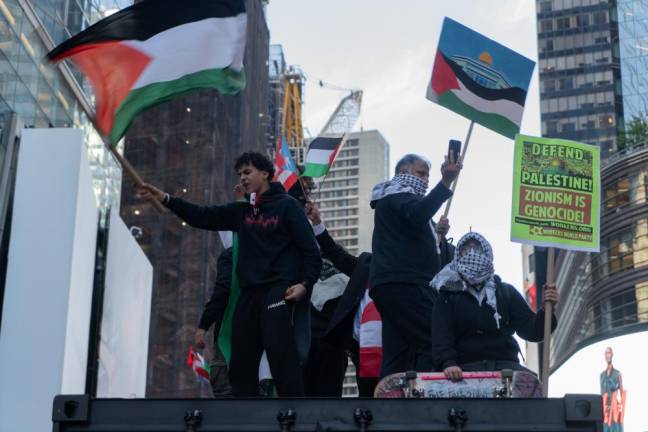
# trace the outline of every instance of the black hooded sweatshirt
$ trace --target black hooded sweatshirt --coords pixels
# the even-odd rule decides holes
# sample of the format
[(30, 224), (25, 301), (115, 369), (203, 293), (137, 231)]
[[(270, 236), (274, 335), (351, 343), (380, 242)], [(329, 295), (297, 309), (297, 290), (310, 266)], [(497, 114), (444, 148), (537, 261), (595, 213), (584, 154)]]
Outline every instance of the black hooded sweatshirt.
[(256, 287), (280, 284), (290, 285), (300, 283), (304, 284), (309, 293), (320, 274), (322, 263), (320, 253), (313, 233), (304, 211), (298, 201), (288, 195), (280, 183), (272, 182), (269, 190), (258, 197), (254, 206), (247, 202), (237, 202), (225, 205), (202, 207), (172, 196), (166, 205), (170, 210), (193, 227), (211, 230), (237, 232), (239, 249), (237, 273), (241, 287)]

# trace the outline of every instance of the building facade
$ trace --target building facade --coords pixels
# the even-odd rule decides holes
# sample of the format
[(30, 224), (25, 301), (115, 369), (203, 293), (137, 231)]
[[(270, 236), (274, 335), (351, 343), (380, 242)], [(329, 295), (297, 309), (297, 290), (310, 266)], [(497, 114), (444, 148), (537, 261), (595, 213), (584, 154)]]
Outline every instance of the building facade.
[(55, 67), (47, 62), (45, 54), (55, 46), (105, 16), (109, 10), (126, 6), (127, 2), (120, 0), (89, 2), (71, 2), (64, 0), (42, 0), (36, 1), (14, 0), (1, 0), (0, 5), (0, 113), (9, 112), (18, 113), (25, 127), (75, 127), (84, 130), (92, 170), (97, 201), (103, 210), (118, 203), (121, 175), (121, 171), (92, 126), (90, 119), (93, 113), (92, 102), (92, 93), (87, 83), (73, 65), (67, 63)]
[(324, 182), (320, 183), (314, 195), (328, 230), (334, 239), (352, 254), (357, 255), (362, 252), (370, 252), (373, 227), (373, 212), (369, 205), (372, 190), (375, 185), (389, 178), (389, 145), (383, 136), (376, 130), (351, 133), (331, 169)]
[[(149, 110), (138, 116), (125, 137), (124, 154), (145, 180), (176, 196), (204, 205), (226, 203), (234, 199), (232, 191), (238, 179), (233, 167), (235, 158), (245, 150), (264, 152), (267, 147), (266, 122), (268, 111), (268, 56), (269, 36), (262, 1), (248, 0), (246, 4), (248, 19), (245, 65), (247, 81), (246, 89), (236, 96), (223, 96), (214, 91), (204, 91), (193, 93)], [(160, 214), (137, 198), (132, 183), (123, 179), (121, 215), (127, 225), (141, 228), (140, 244), (154, 267), (153, 294), (150, 329), (147, 397), (194, 397), (210, 395), (209, 385), (198, 382), (193, 372), (186, 364), (187, 350), (192, 343), (200, 314), (211, 293), (216, 275), (216, 261), (223, 248), (217, 233), (191, 228), (169, 212)]]
[(537, 0), (539, 76), (540, 80), (542, 136), (570, 139), (600, 146), (604, 155), (614, 151), (619, 147), (618, 136), (624, 126), (619, 43), (619, 25), (617, 17), (616, 1), (598, 0)]
[[(121, 178), (121, 170), (94, 129), (90, 120), (93, 113), (92, 94), (80, 73), (70, 64), (50, 65), (45, 56), (53, 47), (107, 15), (108, 8), (103, 1), (89, 2), (84, 1), (72, 2), (65, 0), (0, 0), (0, 179), (0, 280), (0, 312), (2, 305), (12, 213), (15, 173), (19, 143), (15, 139), (22, 128), (75, 127), (83, 131), (92, 172), (95, 196), (102, 214), (101, 223), (105, 223), (108, 208), (118, 203)], [(111, 7), (125, 6), (121, 0), (112, 0)]]
[[(537, 6), (542, 130), (543, 136), (571, 139), (600, 146), (603, 156), (602, 167), (601, 253), (585, 253), (560, 250), (556, 258), (556, 282), (561, 293), (558, 311), (559, 323), (552, 339), (552, 355), (549, 368), (554, 371), (580, 349), (596, 341), (624, 334), (648, 329), (648, 209), (646, 198), (648, 183), (648, 147), (644, 144), (629, 144), (624, 133), (629, 122), (637, 118), (645, 118), (648, 106), (648, 47), (644, 47), (648, 38), (648, 6), (641, 1), (625, 0), (537, 0)], [(540, 287), (545, 283), (547, 256), (546, 248), (524, 247), (523, 252), (527, 298), (538, 305), (542, 303)], [(542, 363), (540, 347), (529, 343), (527, 353), (533, 369)]]

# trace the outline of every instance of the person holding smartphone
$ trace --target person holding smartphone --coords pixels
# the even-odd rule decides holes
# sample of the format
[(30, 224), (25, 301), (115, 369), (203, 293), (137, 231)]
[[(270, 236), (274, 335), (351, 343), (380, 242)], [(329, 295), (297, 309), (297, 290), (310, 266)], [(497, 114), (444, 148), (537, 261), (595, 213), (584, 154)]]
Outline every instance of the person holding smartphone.
[(441, 168), (441, 181), (427, 194), (430, 165), (421, 155), (407, 154), (397, 163), (394, 178), (374, 187), (370, 204), (375, 211), (374, 219), (375, 223), (372, 241), (373, 255), (370, 270), (371, 296), (382, 318), (382, 332), (383, 354), (381, 369), (381, 376), (409, 370), (432, 370), (434, 364), (431, 351), (432, 328), (431, 318), (434, 301), (429, 284), (440, 268), (440, 254), (438, 238), (431, 220), (440, 207), (452, 194), (450, 188), (461, 169), (461, 164), (456, 160), (454, 152), (449, 152)]

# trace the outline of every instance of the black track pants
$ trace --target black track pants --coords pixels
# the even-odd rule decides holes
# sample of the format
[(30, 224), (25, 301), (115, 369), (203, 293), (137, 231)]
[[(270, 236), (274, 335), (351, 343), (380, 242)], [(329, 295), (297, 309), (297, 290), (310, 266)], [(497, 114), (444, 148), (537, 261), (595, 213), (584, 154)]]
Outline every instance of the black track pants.
[(242, 397), (257, 396), (259, 387), (258, 370), (263, 350), (266, 351), (271, 373), (280, 397), (304, 396), (303, 372), (298, 359), (293, 328), (293, 305), (285, 302), (284, 297), (288, 284), (283, 284), (269, 287), (242, 288), (233, 319), (232, 342), (232, 350), (229, 373), (233, 396)]
[(430, 287), (426, 286), (407, 284), (385, 284), (370, 288), (370, 294), (382, 318), (382, 332), (383, 354), (381, 369), (381, 377), (396, 373), (410, 370), (423, 371), (432, 371), (434, 366), (431, 353), (432, 321), (432, 313), (434, 301)]

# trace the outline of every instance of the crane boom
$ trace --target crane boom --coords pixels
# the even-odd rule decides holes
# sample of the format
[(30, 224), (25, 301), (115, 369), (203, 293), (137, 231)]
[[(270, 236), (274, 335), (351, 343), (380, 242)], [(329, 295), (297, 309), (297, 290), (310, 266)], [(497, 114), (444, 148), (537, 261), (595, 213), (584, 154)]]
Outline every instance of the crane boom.
[(348, 134), (352, 129), (360, 115), (362, 100), (362, 96), (363, 92), (360, 90), (352, 91), (349, 95), (342, 99), (335, 110), (329, 118), (327, 122), (319, 134), (319, 136), (342, 136)]

